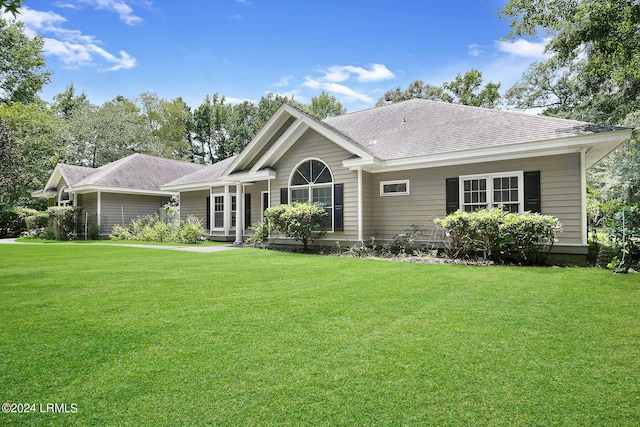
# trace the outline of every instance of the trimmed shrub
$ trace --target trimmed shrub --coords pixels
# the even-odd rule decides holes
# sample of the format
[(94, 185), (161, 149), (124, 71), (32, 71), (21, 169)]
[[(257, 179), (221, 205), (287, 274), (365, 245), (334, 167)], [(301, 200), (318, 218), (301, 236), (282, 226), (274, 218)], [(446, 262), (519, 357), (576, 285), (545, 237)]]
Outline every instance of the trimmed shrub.
[(181, 221), (179, 225), (178, 236), (179, 240), (183, 243), (192, 244), (202, 243), (205, 239), (205, 231), (200, 218), (193, 216), (189, 216), (186, 221)]
[(269, 224), (271, 231), (281, 233), (286, 236), (302, 243), (306, 252), (309, 243), (323, 236), (327, 232), (321, 229), (321, 224), (327, 213), (321, 204), (317, 203), (311, 204), (294, 202), (289, 205), (279, 205), (265, 210), (265, 218)]
[(557, 218), (536, 213), (526, 212), (522, 214), (507, 212), (499, 208), (470, 212), (458, 211), (442, 219), (433, 220), (436, 224), (443, 229), (444, 237), (445, 253), (452, 258), (479, 258), (488, 259), (499, 262), (512, 262), (528, 265), (543, 264), (553, 245), (557, 233), (561, 231), (561, 225)]
[(253, 230), (254, 234), (247, 239), (246, 243), (255, 247), (258, 247), (267, 242), (270, 234), (269, 225), (267, 221), (263, 221), (252, 224), (251, 229)]

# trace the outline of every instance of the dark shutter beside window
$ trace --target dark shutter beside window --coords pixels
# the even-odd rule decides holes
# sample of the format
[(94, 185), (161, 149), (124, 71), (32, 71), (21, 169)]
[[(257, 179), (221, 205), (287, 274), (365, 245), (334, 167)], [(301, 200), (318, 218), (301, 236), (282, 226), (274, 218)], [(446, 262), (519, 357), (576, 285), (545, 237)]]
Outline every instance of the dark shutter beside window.
[(344, 189), (344, 184), (334, 184), (334, 231), (344, 231), (344, 210), (343, 203), (344, 195), (343, 197)]
[(455, 212), (459, 209), (459, 178), (450, 178), (446, 179), (446, 214), (448, 215)]
[(206, 218), (205, 222), (206, 226), (206, 229), (210, 230), (211, 228), (211, 205), (210, 200), (211, 202), (211, 196), (207, 196), (206, 199)]
[(247, 229), (251, 227), (251, 194), (249, 193), (245, 193), (244, 204), (244, 228)]
[(541, 213), (540, 179), (540, 171), (532, 171), (528, 172), (524, 172), (524, 211), (529, 211), (537, 213)]
[(270, 194), (268, 192), (264, 192), (263, 194), (262, 192), (262, 206), (263, 212), (267, 209), (269, 208), (269, 198)]
[(288, 188), (281, 188), (280, 191), (280, 204), (288, 204)]

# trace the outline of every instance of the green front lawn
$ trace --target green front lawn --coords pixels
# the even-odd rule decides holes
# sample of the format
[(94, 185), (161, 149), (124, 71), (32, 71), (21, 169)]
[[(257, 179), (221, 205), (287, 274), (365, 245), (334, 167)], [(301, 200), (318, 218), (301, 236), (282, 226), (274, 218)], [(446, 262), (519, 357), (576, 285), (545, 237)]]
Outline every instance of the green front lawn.
[(53, 245), (0, 245), (0, 403), (75, 404), (78, 413), (46, 413), (0, 414), (0, 425), (184, 426), (189, 425), (450, 425), (633, 426), (640, 420), (640, 277), (593, 269), (492, 267), (416, 264), (283, 253), (251, 249), (202, 254), (111, 246)]

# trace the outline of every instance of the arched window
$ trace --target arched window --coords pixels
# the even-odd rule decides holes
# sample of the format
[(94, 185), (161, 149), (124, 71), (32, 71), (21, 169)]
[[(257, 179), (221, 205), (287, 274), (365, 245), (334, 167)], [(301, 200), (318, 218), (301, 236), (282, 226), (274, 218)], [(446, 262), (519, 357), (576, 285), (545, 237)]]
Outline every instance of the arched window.
[(330, 169), (324, 162), (314, 159), (310, 159), (302, 162), (295, 168), (290, 178), (290, 198), (291, 202), (313, 203), (317, 202), (322, 204), (327, 212), (325, 219), (322, 224), (323, 228), (330, 231), (333, 226), (333, 177)]
[(59, 190), (58, 199), (58, 205), (61, 206), (66, 206), (72, 204), (71, 195), (68, 190), (68, 186), (64, 186)]

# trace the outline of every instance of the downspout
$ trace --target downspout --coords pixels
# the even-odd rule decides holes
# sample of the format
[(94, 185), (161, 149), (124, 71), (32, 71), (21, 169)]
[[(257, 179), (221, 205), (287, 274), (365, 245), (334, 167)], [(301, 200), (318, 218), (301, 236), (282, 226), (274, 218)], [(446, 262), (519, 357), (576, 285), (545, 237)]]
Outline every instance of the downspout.
[(364, 241), (363, 236), (363, 181), (362, 168), (358, 166), (357, 173), (357, 190), (358, 194), (357, 209), (358, 236), (358, 241), (362, 243)]

